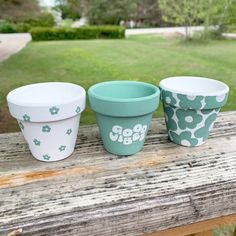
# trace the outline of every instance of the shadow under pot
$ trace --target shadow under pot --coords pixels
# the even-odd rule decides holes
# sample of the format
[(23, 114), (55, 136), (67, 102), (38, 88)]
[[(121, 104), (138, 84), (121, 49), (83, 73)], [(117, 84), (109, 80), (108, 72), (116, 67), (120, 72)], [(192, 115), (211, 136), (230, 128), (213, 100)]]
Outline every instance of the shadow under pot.
[(81, 112), (85, 109), (85, 102), (86, 92), (82, 87), (75, 84), (55, 82), (49, 82), (47, 83), (40, 83), (24, 86), (11, 91), (7, 96), (8, 105), (11, 115), (17, 119), (22, 132), (33, 156), (39, 160), (49, 162), (62, 160), (71, 155), (74, 150), (79, 126)]
[(96, 118), (102, 140), (105, 148), (109, 152), (118, 155), (131, 155), (137, 153), (142, 149), (152, 116), (152, 114), (157, 108), (159, 104), (160, 90), (155, 86), (147, 83), (130, 81), (112, 81), (108, 82), (99, 83), (91, 87), (88, 92), (91, 109), (96, 112)]
[(163, 103), (167, 129), (170, 140), (177, 144), (185, 146), (197, 146), (202, 144), (206, 141), (213, 126), (220, 108), (226, 104), (228, 96), (229, 89), (227, 85), (219, 81), (207, 78), (183, 76), (184, 77), (172, 77), (164, 79), (160, 83), (161, 95)]

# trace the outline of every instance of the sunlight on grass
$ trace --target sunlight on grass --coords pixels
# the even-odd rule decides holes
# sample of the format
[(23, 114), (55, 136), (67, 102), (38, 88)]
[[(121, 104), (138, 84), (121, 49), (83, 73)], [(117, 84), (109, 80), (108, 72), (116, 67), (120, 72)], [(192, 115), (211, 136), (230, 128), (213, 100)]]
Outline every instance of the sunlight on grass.
[[(95, 83), (111, 80), (130, 80), (145, 81), (153, 84), (158, 85), (160, 80), (168, 76), (181, 75), (191, 75), (208, 77), (220, 80), (227, 83), (230, 87), (230, 94), (228, 104), (221, 110), (236, 110), (235, 96), (236, 92), (236, 41), (225, 40), (217, 41), (212, 41), (206, 44), (190, 43), (185, 43), (180, 39), (166, 38), (159, 36), (148, 35), (146, 36), (137, 36), (126, 39), (118, 40), (92, 40), (70, 41), (32, 42), (18, 54), (13, 56), (8, 60), (0, 63), (0, 84), (1, 88), (0, 95), (0, 103), (3, 107), (5, 103), (5, 95), (12, 89), (27, 84), (46, 81), (66, 81), (76, 83), (81, 85), (87, 89)], [(81, 124), (91, 124), (95, 122), (95, 118), (88, 106), (86, 110), (82, 115)], [(160, 106), (154, 117), (163, 116), (162, 107)], [(18, 130), (16, 126), (10, 130)], [(7, 120), (12, 119), (7, 115)]]

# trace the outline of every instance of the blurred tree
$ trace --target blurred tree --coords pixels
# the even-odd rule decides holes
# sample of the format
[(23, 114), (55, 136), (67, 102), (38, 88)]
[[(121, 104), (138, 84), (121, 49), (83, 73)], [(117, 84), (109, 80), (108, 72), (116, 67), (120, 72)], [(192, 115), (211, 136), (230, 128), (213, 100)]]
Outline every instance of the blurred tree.
[(137, 22), (138, 26), (146, 25), (149, 26), (159, 26), (162, 24), (162, 20), (161, 11), (157, 0), (137, 0), (137, 6), (135, 12), (134, 20)]
[(36, 0), (0, 0), (0, 19), (4, 19), (10, 21), (18, 22), (19, 21), (21, 22), (34, 17), (38, 15), (40, 13), (40, 9), (38, 5), (38, 1)]
[[(91, 24), (120, 24), (121, 21), (126, 22), (131, 20), (134, 21), (136, 26), (152, 26), (150, 25), (156, 26), (161, 24), (161, 12), (157, 0), (111, 0), (113, 1), (105, 0), (89, 0), (88, 14), (87, 15)], [(85, 1), (87, 0), (82, 0)]]
[(119, 25), (121, 21), (125, 21), (130, 20), (130, 16), (134, 16), (135, 12), (137, 8), (137, 0), (90, 0), (89, 3), (88, 15), (89, 21), (92, 24), (112, 24)]
[(56, 7), (55, 5), (54, 9), (61, 12), (63, 20), (69, 18), (75, 20), (79, 18), (80, 18), (80, 12), (81, 10), (80, 5), (80, 1), (78, 0), (56, 0)]
[(203, 10), (201, 14), (205, 28), (205, 29), (202, 36), (206, 39), (213, 36), (214, 37), (221, 37), (223, 32), (228, 30), (232, 26), (236, 27), (236, 0), (207, 0), (202, 4), (204, 5)]
[(159, 0), (159, 4), (163, 15), (163, 19), (167, 22), (177, 25), (185, 26), (185, 33), (186, 39), (190, 39), (191, 37), (191, 28), (194, 24), (198, 24), (199, 21), (203, 15), (202, 13), (203, 13), (205, 5), (206, 0)]
[(225, 31), (229, 27), (236, 24), (236, 0), (215, 0), (214, 3), (214, 7), (212, 1), (213, 0), (209, 0), (207, 1), (211, 1), (211, 9), (215, 9), (213, 13), (211, 13), (212, 18), (212, 24), (217, 25), (219, 30), (221, 33)]

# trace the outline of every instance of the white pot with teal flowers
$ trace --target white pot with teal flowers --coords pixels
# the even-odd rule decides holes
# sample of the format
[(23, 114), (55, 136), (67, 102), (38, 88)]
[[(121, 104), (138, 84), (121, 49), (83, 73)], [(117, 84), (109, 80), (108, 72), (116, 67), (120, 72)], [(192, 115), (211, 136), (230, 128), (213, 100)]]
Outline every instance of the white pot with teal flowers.
[(180, 77), (172, 77), (164, 79), (160, 82), (161, 96), (163, 103), (167, 129), (170, 140), (177, 144), (185, 146), (198, 146), (204, 143), (207, 139), (216, 119), (221, 107), (225, 105), (227, 101), (229, 91), (229, 87), (224, 83), (216, 80), (199, 77), (184, 76)]
[(8, 104), (11, 115), (17, 119), (22, 132), (33, 156), (40, 161), (52, 162), (61, 160), (66, 158), (73, 153), (76, 141), (79, 125), (81, 112), (85, 109), (86, 91), (80, 86), (72, 83), (52, 82), (40, 83), (23, 86), (12, 91), (7, 95)]

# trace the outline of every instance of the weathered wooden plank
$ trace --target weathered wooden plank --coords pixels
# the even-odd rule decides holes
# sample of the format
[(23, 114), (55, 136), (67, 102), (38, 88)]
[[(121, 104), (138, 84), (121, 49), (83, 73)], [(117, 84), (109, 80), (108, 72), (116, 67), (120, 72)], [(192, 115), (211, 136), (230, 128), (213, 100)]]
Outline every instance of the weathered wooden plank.
[(157, 233), (146, 234), (143, 236), (184, 236), (189, 235), (187, 236), (193, 235), (195, 236), (194, 232), (195, 233), (203, 233), (208, 232), (212, 229), (220, 228), (221, 227), (232, 224), (232, 223), (236, 222), (236, 214), (232, 215), (230, 215), (222, 217), (214, 218), (215, 219), (206, 220), (195, 223), (190, 224), (178, 227), (172, 228), (167, 230), (156, 232)]
[(227, 112), (220, 115), (209, 140), (203, 146), (192, 148), (180, 147), (168, 141), (163, 119), (155, 119), (152, 123), (143, 151), (131, 157), (118, 157), (107, 153), (103, 150), (96, 126), (81, 127), (79, 137), (74, 154), (69, 158), (63, 161), (55, 163), (45, 163), (36, 161), (32, 158), (20, 133), (6, 134), (0, 135), (0, 236), (19, 228), (23, 230), (23, 235), (65, 235), (105, 235), (141, 235), (218, 217), (236, 213), (236, 112)]

